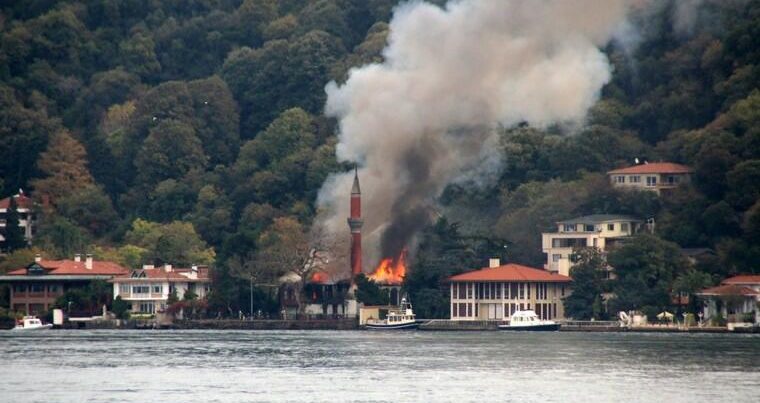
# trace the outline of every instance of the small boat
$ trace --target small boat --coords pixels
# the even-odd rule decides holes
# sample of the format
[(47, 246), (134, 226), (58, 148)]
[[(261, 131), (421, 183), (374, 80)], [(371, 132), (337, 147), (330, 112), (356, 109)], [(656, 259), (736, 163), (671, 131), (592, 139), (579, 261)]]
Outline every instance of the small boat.
[(381, 320), (377, 319), (369, 319), (365, 325), (367, 329), (382, 330), (399, 330), (416, 329), (419, 325), (416, 320), (415, 315), (413, 312), (411, 303), (406, 300), (406, 298), (402, 298), (401, 304), (398, 309), (390, 309), (385, 319)]
[(43, 324), (40, 319), (34, 316), (24, 316), (23, 319), (18, 321), (16, 326), (11, 330), (18, 331), (45, 330), (52, 328), (54, 326), (51, 324)]
[(501, 324), (497, 326), (500, 330), (523, 331), (557, 331), (560, 327), (559, 323), (549, 320), (541, 320), (533, 310), (525, 310), (523, 311), (518, 311), (513, 314), (509, 323), (507, 324)]

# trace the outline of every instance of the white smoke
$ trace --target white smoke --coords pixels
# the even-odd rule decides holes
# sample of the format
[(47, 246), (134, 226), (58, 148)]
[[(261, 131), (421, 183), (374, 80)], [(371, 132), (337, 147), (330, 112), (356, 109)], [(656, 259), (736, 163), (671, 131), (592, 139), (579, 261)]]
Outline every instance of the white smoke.
[[(627, 0), (464, 0), (449, 2), (444, 8), (421, 1), (408, 2), (396, 8), (390, 26), (389, 44), (384, 51), (385, 62), (352, 69), (345, 84), (328, 83), (326, 114), (339, 120), (338, 160), (359, 162), (365, 225), (365, 263), (375, 264), (380, 256), (381, 241), (374, 236), (396, 226), (393, 236), (408, 244), (420, 224), (414, 218), (424, 214), (428, 203), (440, 195), (447, 185), (474, 172), (489, 172), (499, 160), (494, 129), (500, 125), (509, 127), (522, 122), (541, 127), (558, 123), (581, 122), (611, 76), (611, 66), (599, 47), (605, 45), (625, 20)], [(348, 202), (353, 172), (330, 177), (322, 187), (318, 200), (323, 222), (331, 233), (347, 237)]]

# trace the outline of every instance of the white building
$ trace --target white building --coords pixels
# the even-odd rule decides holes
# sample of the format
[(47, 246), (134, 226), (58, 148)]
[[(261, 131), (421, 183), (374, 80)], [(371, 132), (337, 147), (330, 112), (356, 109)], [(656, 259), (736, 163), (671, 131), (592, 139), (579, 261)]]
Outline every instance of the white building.
[(15, 200), (19, 221), (19, 227), (23, 229), (25, 238), (27, 243), (31, 243), (32, 238), (35, 233), (35, 226), (36, 222), (34, 213), (33, 212), (33, 201), (22, 192), (18, 194), (10, 197), (0, 199), (0, 245), (4, 243), (5, 241), (3, 234), (6, 224), (7, 215), (10, 204), (11, 197)]
[(574, 248), (595, 247), (602, 251), (606, 251), (617, 243), (639, 231), (643, 221), (629, 216), (600, 214), (585, 216), (557, 222), (557, 232), (547, 233), (542, 233), (542, 249), (546, 257), (545, 269), (562, 275), (569, 276), (570, 269), (573, 264), (571, 257)]
[(564, 319), (564, 311), (562, 298), (570, 294), (572, 280), (566, 276), (544, 270), (511, 263), (502, 266), (498, 259), (491, 259), (489, 267), (449, 277), (451, 306), (450, 319), (458, 321), (489, 320), (508, 320), (517, 310), (534, 310), (541, 319)]
[(704, 318), (708, 320), (721, 316), (729, 322), (742, 322), (748, 317), (752, 317), (755, 323), (760, 324), (760, 275), (739, 275), (723, 280), (720, 285), (703, 290), (696, 294), (703, 299), (704, 305), (703, 310)]
[(206, 297), (210, 290), (210, 280), (208, 268), (204, 266), (193, 266), (189, 268), (173, 268), (170, 264), (161, 267), (145, 266), (141, 269), (133, 270), (127, 275), (111, 279), (114, 289), (114, 298), (119, 297), (131, 304), (131, 312), (135, 314), (153, 314), (164, 311), (167, 307), (167, 300), (174, 290), (179, 300), (183, 299), (187, 291), (192, 291), (200, 299)]
[(686, 166), (674, 163), (663, 162), (647, 163), (630, 167), (618, 169), (606, 172), (613, 186), (620, 188), (642, 190), (654, 191), (659, 194), (664, 190), (668, 190), (689, 182), (693, 170)]

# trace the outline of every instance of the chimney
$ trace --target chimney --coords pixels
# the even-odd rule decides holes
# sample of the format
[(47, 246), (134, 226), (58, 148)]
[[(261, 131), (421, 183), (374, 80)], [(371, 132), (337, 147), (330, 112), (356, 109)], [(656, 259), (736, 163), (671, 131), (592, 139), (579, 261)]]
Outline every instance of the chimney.
[(499, 258), (493, 258), (489, 259), (489, 268), (493, 268), (501, 266)]
[(86, 257), (85, 264), (85, 268), (91, 270), (92, 270), (93, 266), (93, 255), (91, 254), (87, 254)]
[(189, 278), (194, 279), (196, 279), (198, 274), (198, 266), (196, 265), (192, 265), (191, 268), (189, 275)]
[(171, 272), (172, 270), (172, 265), (170, 264), (165, 264), (164, 266), (164, 270), (167, 272)]
[(75, 262), (81, 262), (81, 254), (77, 254), (79, 253), (75, 254), (74, 259)]
[(34, 261), (37, 262), (41, 262), (42, 259), (41, 254), (38, 253), (36, 254), (35, 255)]

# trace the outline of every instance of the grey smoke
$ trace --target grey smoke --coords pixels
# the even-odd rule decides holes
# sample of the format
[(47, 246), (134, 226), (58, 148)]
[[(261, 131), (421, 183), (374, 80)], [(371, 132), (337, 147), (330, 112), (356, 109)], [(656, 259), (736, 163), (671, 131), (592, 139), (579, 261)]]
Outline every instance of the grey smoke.
[[(611, 79), (611, 69), (606, 57), (598, 48), (608, 42), (625, 20), (628, 2), (624, 0), (489, 0), (449, 2), (444, 8), (417, 0), (397, 7), (390, 25), (389, 43), (383, 53), (385, 61), (352, 69), (345, 84), (328, 83), (326, 114), (339, 120), (338, 161), (358, 161), (363, 194), (365, 267), (374, 265), (380, 257), (396, 255), (402, 247), (412, 245), (415, 233), (429, 221), (429, 205), (451, 182), (475, 179), (480, 174), (498, 171), (499, 160), (495, 130), (499, 125), (510, 127), (522, 122), (538, 127), (582, 122), (589, 107), (595, 103), (602, 87)], [(322, 223), (338, 237), (347, 237), (348, 198), (353, 173), (330, 176), (322, 188), (318, 200)]]

